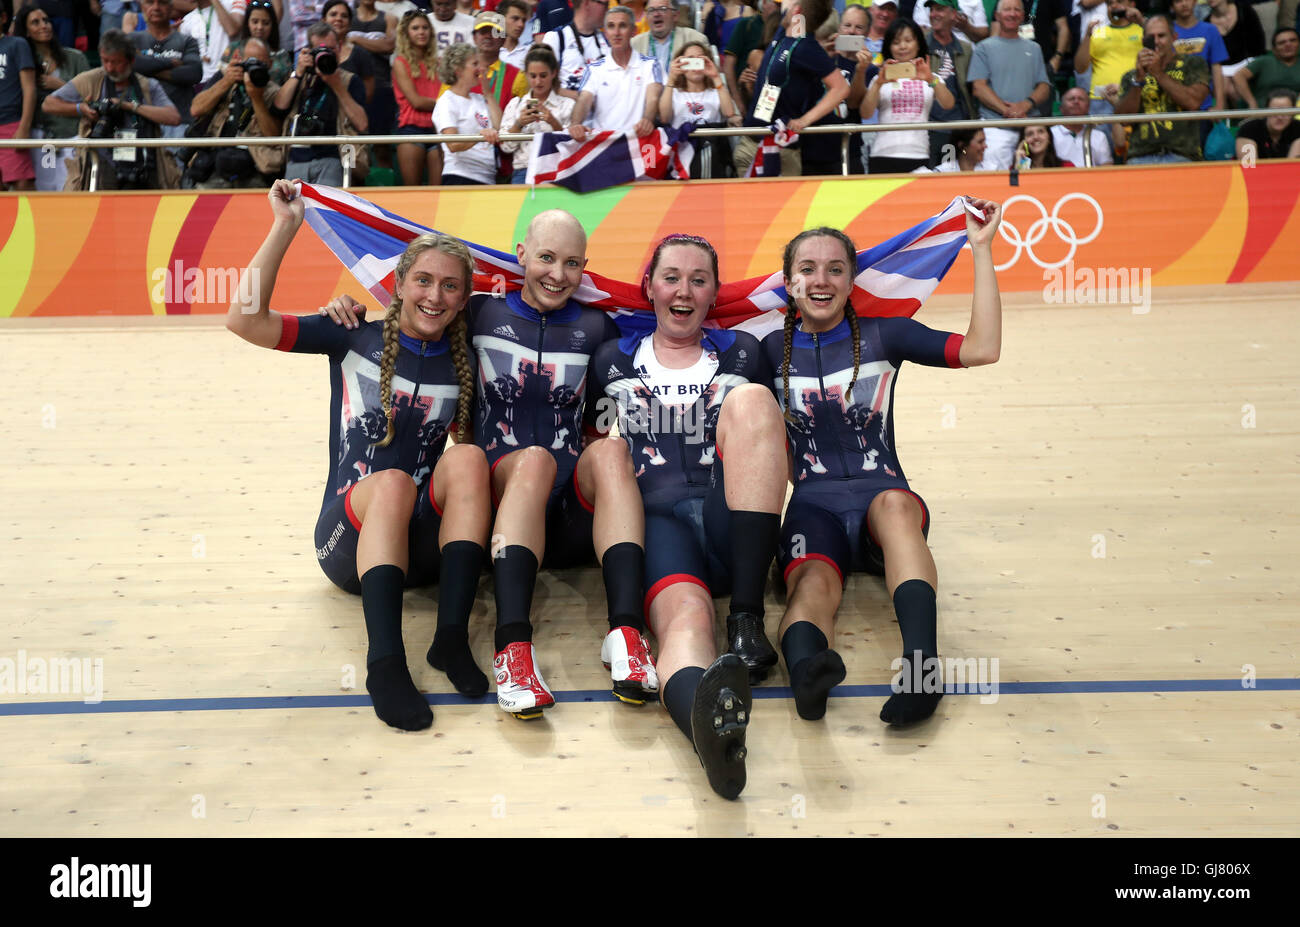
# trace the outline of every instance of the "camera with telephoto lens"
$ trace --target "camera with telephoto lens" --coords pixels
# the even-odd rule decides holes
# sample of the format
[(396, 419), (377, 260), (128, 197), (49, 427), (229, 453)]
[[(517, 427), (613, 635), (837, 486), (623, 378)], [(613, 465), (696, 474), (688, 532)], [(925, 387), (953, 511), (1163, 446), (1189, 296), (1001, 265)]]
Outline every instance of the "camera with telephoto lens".
[(113, 137), (115, 131), (123, 127), (131, 113), (127, 108), (120, 103), (108, 100), (86, 103), (87, 107), (95, 112), (99, 116), (91, 128), (90, 138), (101, 139)]
[(241, 62), (244, 72), (255, 87), (265, 88), (269, 82), (269, 70), (267, 65), (257, 58), (250, 58)]
[(338, 68), (338, 58), (336, 52), (327, 46), (317, 46), (312, 53), (314, 69), (322, 75), (332, 75)]
[[(116, 189), (150, 189), (155, 186), (154, 179), (157, 153), (151, 148), (134, 147), (134, 160), (123, 160), (112, 157), (110, 150), (100, 149), (101, 163), (111, 167), (116, 179)], [(141, 137), (150, 134), (139, 130), (151, 124), (134, 113), (122, 102), (102, 100), (86, 104), (100, 116), (91, 128), (89, 137), (93, 139), (112, 139), (120, 129), (134, 129)]]

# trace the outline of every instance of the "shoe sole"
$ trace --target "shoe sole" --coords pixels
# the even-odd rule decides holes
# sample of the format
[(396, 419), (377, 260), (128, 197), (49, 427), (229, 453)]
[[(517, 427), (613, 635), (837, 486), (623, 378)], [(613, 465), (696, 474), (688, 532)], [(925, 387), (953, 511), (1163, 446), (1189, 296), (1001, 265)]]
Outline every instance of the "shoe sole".
[[(611, 693), (622, 703), (640, 707), (658, 698), (658, 690), (646, 690), (636, 683), (624, 681), (613, 681)], [(611, 669), (610, 663), (602, 663), (607, 671)]]
[(725, 654), (707, 669), (696, 692), (691, 715), (693, 741), (711, 786), (716, 793), (729, 800), (737, 799), (746, 784), (745, 760), (747, 753), (745, 738), (752, 707), (752, 697), (747, 669), (741, 660), (733, 654)]
[(553, 704), (519, 711), (514, 711), (507, 709), (502, 709), (517, 719), (525, 721), (531, 720), (535, 720), (542, 717), (545, 710), (553, 707)]

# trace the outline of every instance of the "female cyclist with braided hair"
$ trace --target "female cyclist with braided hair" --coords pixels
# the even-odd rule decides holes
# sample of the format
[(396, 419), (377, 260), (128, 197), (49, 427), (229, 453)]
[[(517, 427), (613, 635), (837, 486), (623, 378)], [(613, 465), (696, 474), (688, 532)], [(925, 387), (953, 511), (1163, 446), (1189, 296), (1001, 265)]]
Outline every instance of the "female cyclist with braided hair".
[[(329, 356), (331, 387), (330, 468), (315, 534), (317, 558), (327, 577), (345, 591), (360, 593), (369, 642), (367, 685), (378, 717), (393, 727), (416, 731), (431, 726), (432, 712), (410, 676), (401, 635), (403, 587), (440, 581), (437, 632), (427, 660), (446, 672), (462, 695), (482, 696), (488, 683), (469, 655), (467, 626), (482, 565), (490, 515), (489, 476), (484, 453), (468, 441), (476, 369), (467, 345), (464, 310), (471, 292), (473, 260), (464, 243), (435, 233), (413, 240), (398, 262), (394, 295), (382, 322), (349, 321), (340, 326), (330, 317), (283, 315), (268, 309), (275, 277), (304, 216), (303, 202), (291, 181), (279, 180), (268, 193), (275, 223), (245, 273), (252, 276), (257, 305), (231, 304), (226, 326), (245, 340), (262, 347)], [(457, 443), (444, 450), (449, 433)]]
[(904, 360), (931, 366), (970, 367), (997, 362), (1001, 345), (1001, 308), (990, 245), (1001, 215), (999, 204), (970, 199), (983, 221), (966, 214), (966, 228), (974, 259), (975, 284), (970, 323), (965, 336), (933, 330), (909, 318), (858, 318), (850, 300), (856, 274), (856, 248), (847, 234), (832, 228), (803, 231), (786, 246), (783, 264), (788, 300), (784, 329), (763, 339), (763, 350), (774, 371), (772, 386), (786, 417), (791, 446), (793, 491), (782, 528), (778, 558), (787, 584), (787, 607), (778, 631), (799, 715), (813, 721), (824, 716), (828, 692), (845, 677), (844, 663), (830, 645), (846, 578), (852, 570), (882, 575), (893, 601), (903, 641), (902, 680), (881, 711), (882, 721), (901, 725), (930, 717), (942, 695), (942, 687), (910, 685), (937, 662), (936, 568), (926, 541), (930, 516), (923, 500), (910, 489), (894, 449), (892, 401), (897, 376)]
[[(703, 238), (672, 234), (658, 243), (643, 280), (643, 289), (656, 314), (656, 328), (648, 335), (632, 335), (602, 344), (592, 360), (593, 391), (606, 400), (587, 404), (588, 422), (599, 431), (611, 427), (610, 402), (614, 403), (620, 434), (630, 449), (645, 512), (646, 598), (650, 627), (658, 639), (661, 699), (673, 720), (694, 745), (715, 792), (736, 799), (745, 784), (745, 736), (751, 705), (750, 674), (762, 675), (777, 659), (762, 630), (765, 576), (776, 552), (788, 468), (781, 415), (766, 385), (770, 375), (757, 339), (742, 331), (701, 328), (718, 292), (718, 259), (712, 246)], [(713, 595), (729, 591), (732, 597), (727, 624), (731, 653), (717, 657)]]

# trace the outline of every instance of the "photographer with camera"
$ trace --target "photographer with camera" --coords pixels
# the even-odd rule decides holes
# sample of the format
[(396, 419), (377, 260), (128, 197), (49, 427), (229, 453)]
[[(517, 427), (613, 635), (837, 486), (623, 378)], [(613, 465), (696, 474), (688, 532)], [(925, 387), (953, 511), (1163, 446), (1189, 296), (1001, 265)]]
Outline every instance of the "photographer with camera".
[[(368, 128), (368, 119), (364, 108), (366, 97), (364, 85), (360, 77), (339, 67), (337, 37), (333, 28), (322, 20), (307, 28), (307, 45), (299, 51), (294, 70), (274, 98), (273, 113), (287, 117), (285, 134), (305, 138), (316, 136), (364, 134)], [(344, 184), (340, 147), (327, 145), (292, 145), (287, 154), (286, 179), (340, 187)], [(365, 146), (355, 146), (354, 177), (363, 178), (368, 165)]]
[[(180, 125), (180, 115), (158, 82), (134, 72), (135, 47), (120, 30), (111, 30), (101, 35), (99, 50), (102, 66), (77, 75), (44, 100), (42, 111), (51, 116), (79, 116), (79, 138), (155, 138), (161, 136), (160, 127)], [(88, 190), (94, 164), (98, 165), (95, 189), (177, 189), (180, 175), (174, 160), (163, 149), (132, 147), (126, 141), (121, 147), (86, 149), (70, 162), (66, 190)]]
[[(270, 80), (270, 50), (264, 41), (249, 38), (233, 56), (229, 64), (197, 93), (192, 104), (193, 134), (202, 137), (270, 137), (280, 134), (280, 122), (269, 109), (269, 103), (280, 88)], [(195, 149), (185, 171), (183, 186), (203, 189), (221, 187), (269, 187), (284, 168), (283, 148), (262, 145)]]

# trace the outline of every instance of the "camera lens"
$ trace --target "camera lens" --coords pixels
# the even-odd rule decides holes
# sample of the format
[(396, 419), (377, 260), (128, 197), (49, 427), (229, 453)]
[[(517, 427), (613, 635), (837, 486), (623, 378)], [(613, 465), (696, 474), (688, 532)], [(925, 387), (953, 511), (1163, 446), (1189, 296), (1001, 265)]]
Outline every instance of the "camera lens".
[(336, 53), (324, 45), (316, 49), (314, 53), (314, 62), (316, 70), (323, 75), (329, 75), (334, 73), (338, 67), (338, 59)]
[(266, 65), (258, 59), (252, 59), (244, 62), (244, 70), (253, 85), (260, 88), (266, 87), (269, 82), (269, 71)]

